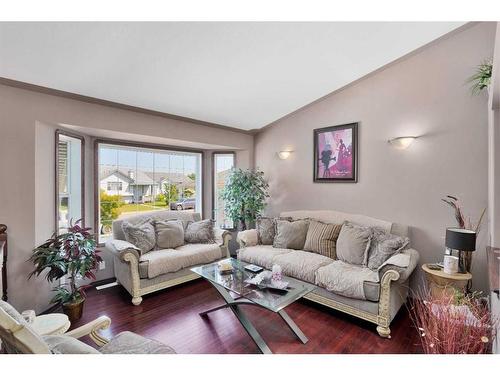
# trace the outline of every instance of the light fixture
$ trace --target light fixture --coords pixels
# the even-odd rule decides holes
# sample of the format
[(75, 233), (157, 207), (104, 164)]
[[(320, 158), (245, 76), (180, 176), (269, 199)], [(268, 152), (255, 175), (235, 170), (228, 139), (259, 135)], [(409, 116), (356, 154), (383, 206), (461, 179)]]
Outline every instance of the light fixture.
[(283, 160), (288, 159), (293, 151), (285, 150), (281, 150), (283, 151), (279, 151), (278, 154), (279, 158)]
[(414, 136), (402, 136), (404, 137), (399, 137), (388, 140), (389, 143), (394, 147), (401, 150), (407, 149), (418, 137)]

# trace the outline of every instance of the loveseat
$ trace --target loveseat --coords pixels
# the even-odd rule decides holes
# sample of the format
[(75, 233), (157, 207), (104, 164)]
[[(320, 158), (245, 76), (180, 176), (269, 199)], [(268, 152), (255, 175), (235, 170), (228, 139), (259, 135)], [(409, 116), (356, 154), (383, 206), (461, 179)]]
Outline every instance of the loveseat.
[(147, 221), (160, 221), (179, 220), (185, 223), (201, 221), (201, 214), (193, 212), (164, 210), (135, 215), (113, 222), (113, 238), (106, 242), (106, 249), (113, 255), (114, 263), (114, 271), (117, 282), (123, 286), (131, 295), (133, 305), (139, 305), (142, 301), (142, 296), (150, 293), (199, 278), (200, 276), (190, 271), (191, 267), (212, 262), (229, 257), (228, 245), (232, 234), (214, 227), (215, 237), (215, 243), (188, 243), (173, 249), (155, 249), (142, 255), (137, 247), (126, 241), (122, 223), (138, 224)]
[[(312, 283), (319, 287), (304, 297), (310, 300), (376, 324), (379, 335), (386, 338), (390, 337), (390, 323), (407, 298), (409, 289), (409, 279), (418, 262), (419, 256), (418, 252), (408, 247), (389, 257), (376, 271), (364, 266), (351, 264), (335, 259), (308, 251), (273, 247), (273, 245), (260, 245), (256, 228), (238, 233), (237, 239), (239, 244), (238, 259), (269, 269), (275, 264), (281, 266), (284, 274)], [(389, 222), (365, 216), (327, 210), (314, 211), (294, 211), (281, 213), (280, 217), (286, 217), (292, 220), (310, 219), (325, 223), (340, 224), (348, 222), (361, 226), (380, 229), (387, 233), (408, 238), (408, 226)]]

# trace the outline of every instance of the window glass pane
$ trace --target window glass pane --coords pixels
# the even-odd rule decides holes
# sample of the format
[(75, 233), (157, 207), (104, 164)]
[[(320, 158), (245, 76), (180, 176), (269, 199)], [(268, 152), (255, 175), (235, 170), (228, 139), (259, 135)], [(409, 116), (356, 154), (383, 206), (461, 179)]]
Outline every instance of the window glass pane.
[[(100, 192), (99, 217), (100, 235), (99, 242), (103, 242), (112, 236), (112, 221), (131, 215), (159, 210), (195, 210), (201, 213), (201, 187), (196, 187), (196, 176), (201, 175), (201, 154), (193, 153), (106, 144), (99, 144), (99, 180)], [(195, 176), (195, 182), (191, 179)]]
[(232, 220), (225, 215), (224, 208), (224, 202), (220, 196), (223, 189), (224, 189), (226, 180), (230, 170), (234, 167), (234, 154), (230, 153), (226, 154), (214, 154), (214, 187), (213, 185), (214, 193), (214, 218), (216, 222), (216, 225), (222, 228), (233, 228), (234, 226)]
[(83, 179), (82, 174), (82, 140), (78, 138), (67, 136), (62, 134), (58, 134), (57, 145), (57, 183), (57, 229), (58, 233), (63, 233), (70, 224), (71, 220), (74, 223), (83, 217), (82, 204), (82, 183)]

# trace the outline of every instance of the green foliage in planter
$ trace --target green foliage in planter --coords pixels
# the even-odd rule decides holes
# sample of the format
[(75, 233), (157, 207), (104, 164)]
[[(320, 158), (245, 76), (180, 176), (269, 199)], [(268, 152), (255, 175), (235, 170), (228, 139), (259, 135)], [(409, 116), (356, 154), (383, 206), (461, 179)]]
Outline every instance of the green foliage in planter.
[(68, 282), (62, 286), (53, 289), (56, 293), (51, 303), (70, 303), (77, 302), (84, 297), (84, 290), (87, 286), (77, 286), (76, 280), (86, 278), (95, 279), (95, 271), (98, 265), (102, 260), (96, 247), (96, 243), (93, 236), (90, 232), (90, 228), (80, 227), (81, 219), (73, 225), (72, 222), (66, 232), (58, 235), (54, 233), (52, 237), (34, 250), (32, 255), (29, 260), (34, 263), (35, 269), (29, 274), (29, 278), (39, 275), (46, 271), (45, 278), (51, 283), (62, 278), (63, 276), (67, 276)]
[(477, 66), (475, 74), (470, 77), (466, 82), (471, 84), (471, 91), (473, 95), (478, 95), (481, 91), (489, 86), (491, 82), (492, 72), (493, 65), (491, 59), (489, 60), (484, 60), (481, 64)]
[(221, 192), (221, 198), (223, 199), (225, 212), (234, 222), (239, 224), (239, 228), (244, 231), (247, 227), (247, 223), (255, 221), (256, 217), (266, 207), (266, 198), (269, 198), (268, 189), (269, 185), (264, 178), (264, 173), (258, 170), (256, 171), (237, 169), (232, 169), (229, 173), (224, 189)]

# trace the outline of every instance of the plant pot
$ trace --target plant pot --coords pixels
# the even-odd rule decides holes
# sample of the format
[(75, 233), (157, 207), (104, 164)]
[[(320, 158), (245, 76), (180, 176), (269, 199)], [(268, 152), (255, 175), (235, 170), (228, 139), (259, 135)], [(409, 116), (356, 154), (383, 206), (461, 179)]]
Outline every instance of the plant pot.
[(77, 322), (82, 316), (85, 299), (83, 297), (80, 301), (72, 303), (65, 303), (62, 305), (63, 311), (68, 317), (71, 323)]

